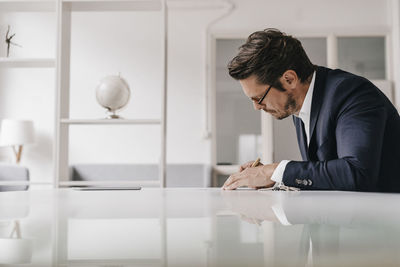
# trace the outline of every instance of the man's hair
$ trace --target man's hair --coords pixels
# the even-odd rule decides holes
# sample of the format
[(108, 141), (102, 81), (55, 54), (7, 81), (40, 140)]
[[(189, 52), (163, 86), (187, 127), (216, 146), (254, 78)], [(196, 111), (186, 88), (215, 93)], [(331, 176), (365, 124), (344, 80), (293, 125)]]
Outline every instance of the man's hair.
[(247, 39), (246, 43), (241, 46), (237, 55), (231, 61), (228, 65), (229, 75), (237, 80), (245, 79), (254, 74), (255, 74), (259, 83), (272, 85), (281, 90), (284, 91), (279, 79), (286, 70), (294, 70), (302, 82), (306, 81), (316, 68), (311, 62), (304, 50), (299, 40), (291, 36), (285, 34), (276, 29), (266, 29), (263, 31), (258, 31), (251, 34)]

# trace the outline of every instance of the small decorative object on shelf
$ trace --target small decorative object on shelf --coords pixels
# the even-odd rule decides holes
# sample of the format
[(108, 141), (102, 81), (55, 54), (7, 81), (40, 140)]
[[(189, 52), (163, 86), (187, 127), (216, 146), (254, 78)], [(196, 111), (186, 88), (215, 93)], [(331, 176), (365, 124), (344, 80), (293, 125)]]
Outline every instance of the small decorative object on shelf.
[(99, 104), (103, 107), (107, 109), (107, 119), (121, 119), (121, 117), (115, 113), (116, 111), (124, 107), (128, 102), (130, 98), (130, 89), (128, 84), (120, 75), (116, 76), (117, 75), (108, 76), (103, 78), (100, 82), (96, 88), (96, 97)]
[(10, 36), (9, 35), (10, 29), (10, 25), (8, 25), (8, 29), (6, 34), (6, 38), (5, 41), (7, 45), (7, 57), (9, 57), (10, 47), (12, 45), (20, 47), (23, 47), (11, 41), (14, 36), (16, 35), (15, 33)]

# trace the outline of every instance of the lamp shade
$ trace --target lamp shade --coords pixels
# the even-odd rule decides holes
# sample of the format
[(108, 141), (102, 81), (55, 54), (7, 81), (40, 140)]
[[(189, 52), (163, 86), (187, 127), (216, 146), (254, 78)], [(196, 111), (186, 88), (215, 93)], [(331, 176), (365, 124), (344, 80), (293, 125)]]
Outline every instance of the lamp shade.
[(32, 143), (34, 142), (33, 122), (28, 120), (24, 120), (4, 119), (1, 124), (0, 139), (0, 146), (5, 146), (22, 145)]

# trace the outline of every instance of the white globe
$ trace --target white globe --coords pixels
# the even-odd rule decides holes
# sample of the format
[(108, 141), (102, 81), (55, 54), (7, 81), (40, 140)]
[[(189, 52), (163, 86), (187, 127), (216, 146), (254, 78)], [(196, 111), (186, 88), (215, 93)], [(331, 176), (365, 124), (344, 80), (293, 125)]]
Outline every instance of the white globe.
[(112, 113), (108, 118), (119, 118), (119, 116), (115, 114), (116, 111), (124, 107), (128, 102), (130, 98), (130, 89), (128, 83), (124, 79), (119, 76), (107, 76), (100, 80), (100, 82), (96, 88), (96, 96), (98, 103)]

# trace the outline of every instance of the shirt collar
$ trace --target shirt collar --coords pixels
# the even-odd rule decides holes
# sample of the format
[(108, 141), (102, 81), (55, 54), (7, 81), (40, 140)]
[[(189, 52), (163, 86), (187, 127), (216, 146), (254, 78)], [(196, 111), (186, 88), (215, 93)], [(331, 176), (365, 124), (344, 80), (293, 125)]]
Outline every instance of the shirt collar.
[(298, 117), (304, 121), (305, 120), (309, 120), (311, 112), (312, 99), (315, 82), (315, 79), (316, 73), (314, 70), (313, 74), (312, 79), (307, 92), (301, 108), (299, 113), (300, 114), (296, 116)]

